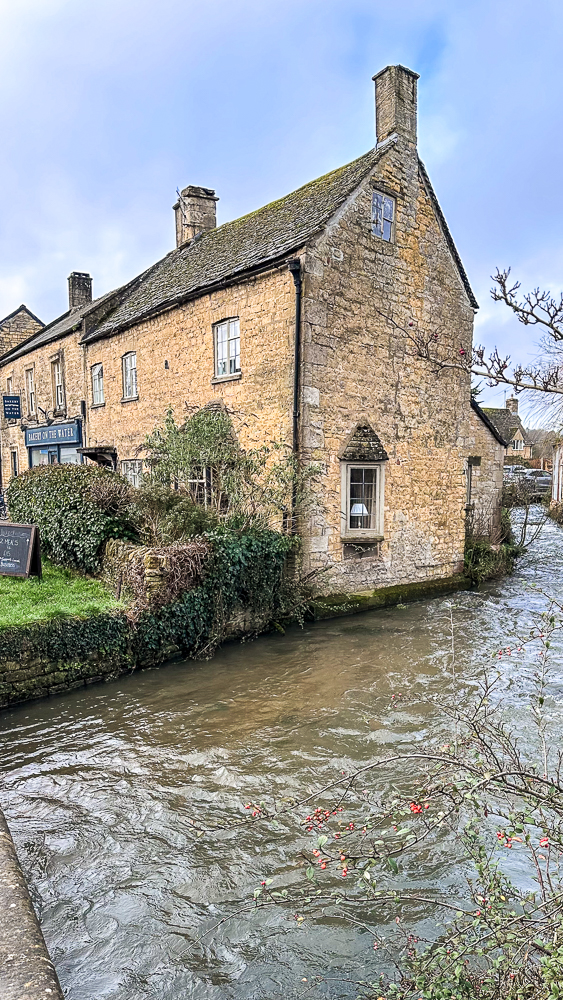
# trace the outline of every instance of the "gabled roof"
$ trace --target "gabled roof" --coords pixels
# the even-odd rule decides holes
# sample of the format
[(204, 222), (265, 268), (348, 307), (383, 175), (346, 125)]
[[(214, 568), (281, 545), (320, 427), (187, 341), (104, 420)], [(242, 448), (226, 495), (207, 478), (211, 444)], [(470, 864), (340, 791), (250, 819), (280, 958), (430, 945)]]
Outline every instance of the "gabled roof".
[(21, 304), (20, 306), (7, 316), (0, 320), (0, 328), (6, 323), (14, 318), (22, 312), (25, 312), (29, 317), (42, 326), (44, 326), (43, 322), (34, 314), (31, 311), (25, 304)]
[(358, 424), (345, 443), (339, 454), (340, 461), (376, 462), (388, 460), (388, 456), (378, 436), (369, 423), (363, 422)]
[(496, 408), (484, 407), (483, 411), (493, 424), (501, 436), (507, 444), (513, 440), (517, 431), (521, 432), (525, 445), (529, 445), (526, 432), (519, 415), (506, 408)]
[(471, 397), (471, 407), (500, 444), (507, 448), (509, 442), (502, 435), (499, 430), (488, 416), (486, 412), (481, 408), (473, 397)]
[(109, 335), (118, 329), (138, 322), (144, 318), (203, 292), (206, 288), (273, 264), (304, 245), (312, 236), (319, 232), (392, 144), (388, 144), (371, 150), (356, 160), (305, 185), (288, 195), (245, 216), (202, 234), (189, 243), (176, 249), (146, 272), (138, 286), (106, 320), (84, 337), (83, 342)]
[(84, 317), (91, 311), (110, 301), (116, 292), (112, 291), (91, 302), (70, 309), (25, 340), (4, 354), (0, 359), (0, 363), (9, 362), (37, 348), (67, 335), (81, 327)]
[[(390, 136), (387, 140), (354, 161), (307, 184), (286, 196), (243, 217), (201, 234), (189, 243), (174, 250), (124, 286), (86, 305), (69, 310), (36, 334), (5, 354), (0, 361), (10, 361), (36, 348), (66, 335), (82, 327), (81, 343), (86, 343), (111, 335), (208, 291), (280, 263), (319, 233), (397, 140), (397, 136)], [(471, 304), (478, 306), (423, 164), (420, 163), (421, 176)]]

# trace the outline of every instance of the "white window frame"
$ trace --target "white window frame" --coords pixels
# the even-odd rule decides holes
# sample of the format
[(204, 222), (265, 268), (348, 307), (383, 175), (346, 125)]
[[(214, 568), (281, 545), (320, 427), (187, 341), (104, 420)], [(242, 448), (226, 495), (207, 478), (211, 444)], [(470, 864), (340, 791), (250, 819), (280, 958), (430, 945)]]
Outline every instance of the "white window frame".
[(91, 366), (92, 401), (92, 405), (96, 406), (105, 403), (103, 380), (103, 363), (97, 363)]
[(26, 380), (26, 393), (28, 409), (28, 414), (31, 416), (36, 416), (37, 409), (35, 385), (34, 380), (34, 369), (32, 368), (26, 370), (25, 378)]
[(512, 450), (517, 451), (524, 451), (524, 441), (521, 439), (514, 439), (511, 443)]
[(141, 484), (143, 468), (143, 461), (139, 459), (128, 459), (120, 461), (120, 471), (122, 476), (134, 487), (139, 487)]
[(52, 362), (53, 395), (54, 407), (55, 411), (60, 411), (64, 409), (65, 405), (65, 394), (64, 379), (62, 359), (60, 358)]
[(9, 395), (13, 394), (13, 378), (14, 377), (10, 376), (6, 378), (6, 394)]
[(137, 367), (137, 357), (136, 352), (132, 351), (122, 356), (123, 399), (138, 399)]
[(238, 317), (231, 317), (213, 325), (215, 364), (215, 378), (229, 378), (240, 374), (241, 370), (240, 363), (240, 322)]
[[(384, 536), (384, 500), (385, 478), (385, 461), (372, 463), (359, 461), (351, 462), (341, 462), (341, 538), (347, 541), (374, 541), (381, 540)], [(375, 489), (375, 505), (374, 524), (368, 528), (350, 528), (351, 509), (350, 486), (350, 474), (352, 469), (377, 469), (377, 479)]]
[(13, 448), (10, 452), (10, 471), (12, 477), (16, 477), (19, 473), (19, 460), (18, 451)]
[(395, 238), (396, 199), (382, 191), (377, 190), (373, 190), (372, 197), (372, 234), (386, 242), (394, 243)]

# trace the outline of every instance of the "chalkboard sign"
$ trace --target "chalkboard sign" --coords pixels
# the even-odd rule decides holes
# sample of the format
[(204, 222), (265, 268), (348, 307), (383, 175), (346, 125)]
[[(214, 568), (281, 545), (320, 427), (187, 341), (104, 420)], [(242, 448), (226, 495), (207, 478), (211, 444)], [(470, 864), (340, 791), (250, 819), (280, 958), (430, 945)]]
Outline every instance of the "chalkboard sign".
[(42, 574), (39, 532), (36, 525), (25, 525), (6, 522), (0, 524), (0, 575), (18, 576), (27, 578), (31, 575), (37, 575), (41, 580)]
[(3, 407), (4, 417), (7, 419), (21, 419), (21, 396), (17, 395), (3, 395)]

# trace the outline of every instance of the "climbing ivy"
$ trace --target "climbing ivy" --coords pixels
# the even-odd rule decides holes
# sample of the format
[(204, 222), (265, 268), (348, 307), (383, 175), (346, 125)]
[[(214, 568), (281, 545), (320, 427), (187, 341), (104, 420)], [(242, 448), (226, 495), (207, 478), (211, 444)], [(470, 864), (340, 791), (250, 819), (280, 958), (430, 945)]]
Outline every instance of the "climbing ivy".
[[(71, 617), (43, 623), (0, 630), (0, 664), (4, 661), (3, 671), (18, 661), (39, 660), (48, 666), (57, 665), (57, 682), (62, 688), (99, 672), (90, 661), (99, 661), (100, 652), (114, 675), (163, 661), (176, 651), (187, 657), (210, 657), (227, 633), (236, 611), (244, 611), (254, 624), (245, 631), (261, 631), (270, 624), (298, 618), (304, 606), (299, 587), (286, 567), (287, 557), (298, 547), (295, 538), (266, 530), (240, 536), (228, 531), (219, 531), (209, 538), (212, 554), (203, 583), (171, 603), (154, 611), (146, 610), (138, 617), (121, 610), (88, 617)], [(0, 697), (8, 692), (9, 685), (0, 685)], [(34, 674), (29, 686), (35, 689), (39, 682)], [(15, 700), (25, 700), (25, 692), (20, 692)]]

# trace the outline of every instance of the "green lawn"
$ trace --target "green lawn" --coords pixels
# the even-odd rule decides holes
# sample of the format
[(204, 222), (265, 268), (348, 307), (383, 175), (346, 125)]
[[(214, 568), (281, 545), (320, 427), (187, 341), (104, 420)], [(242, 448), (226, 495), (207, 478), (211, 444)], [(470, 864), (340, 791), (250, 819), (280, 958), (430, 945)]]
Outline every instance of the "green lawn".
[(0, 628), (45, 621), (74, 615), (87, 616), (124, 606), (101, 582), (95, 579), (85, 577), (73, 571), (55, 566), (43, 560), (43, 578), (41, 582), (36, 578), (23, 579), (14, 577), (0, 576)]

